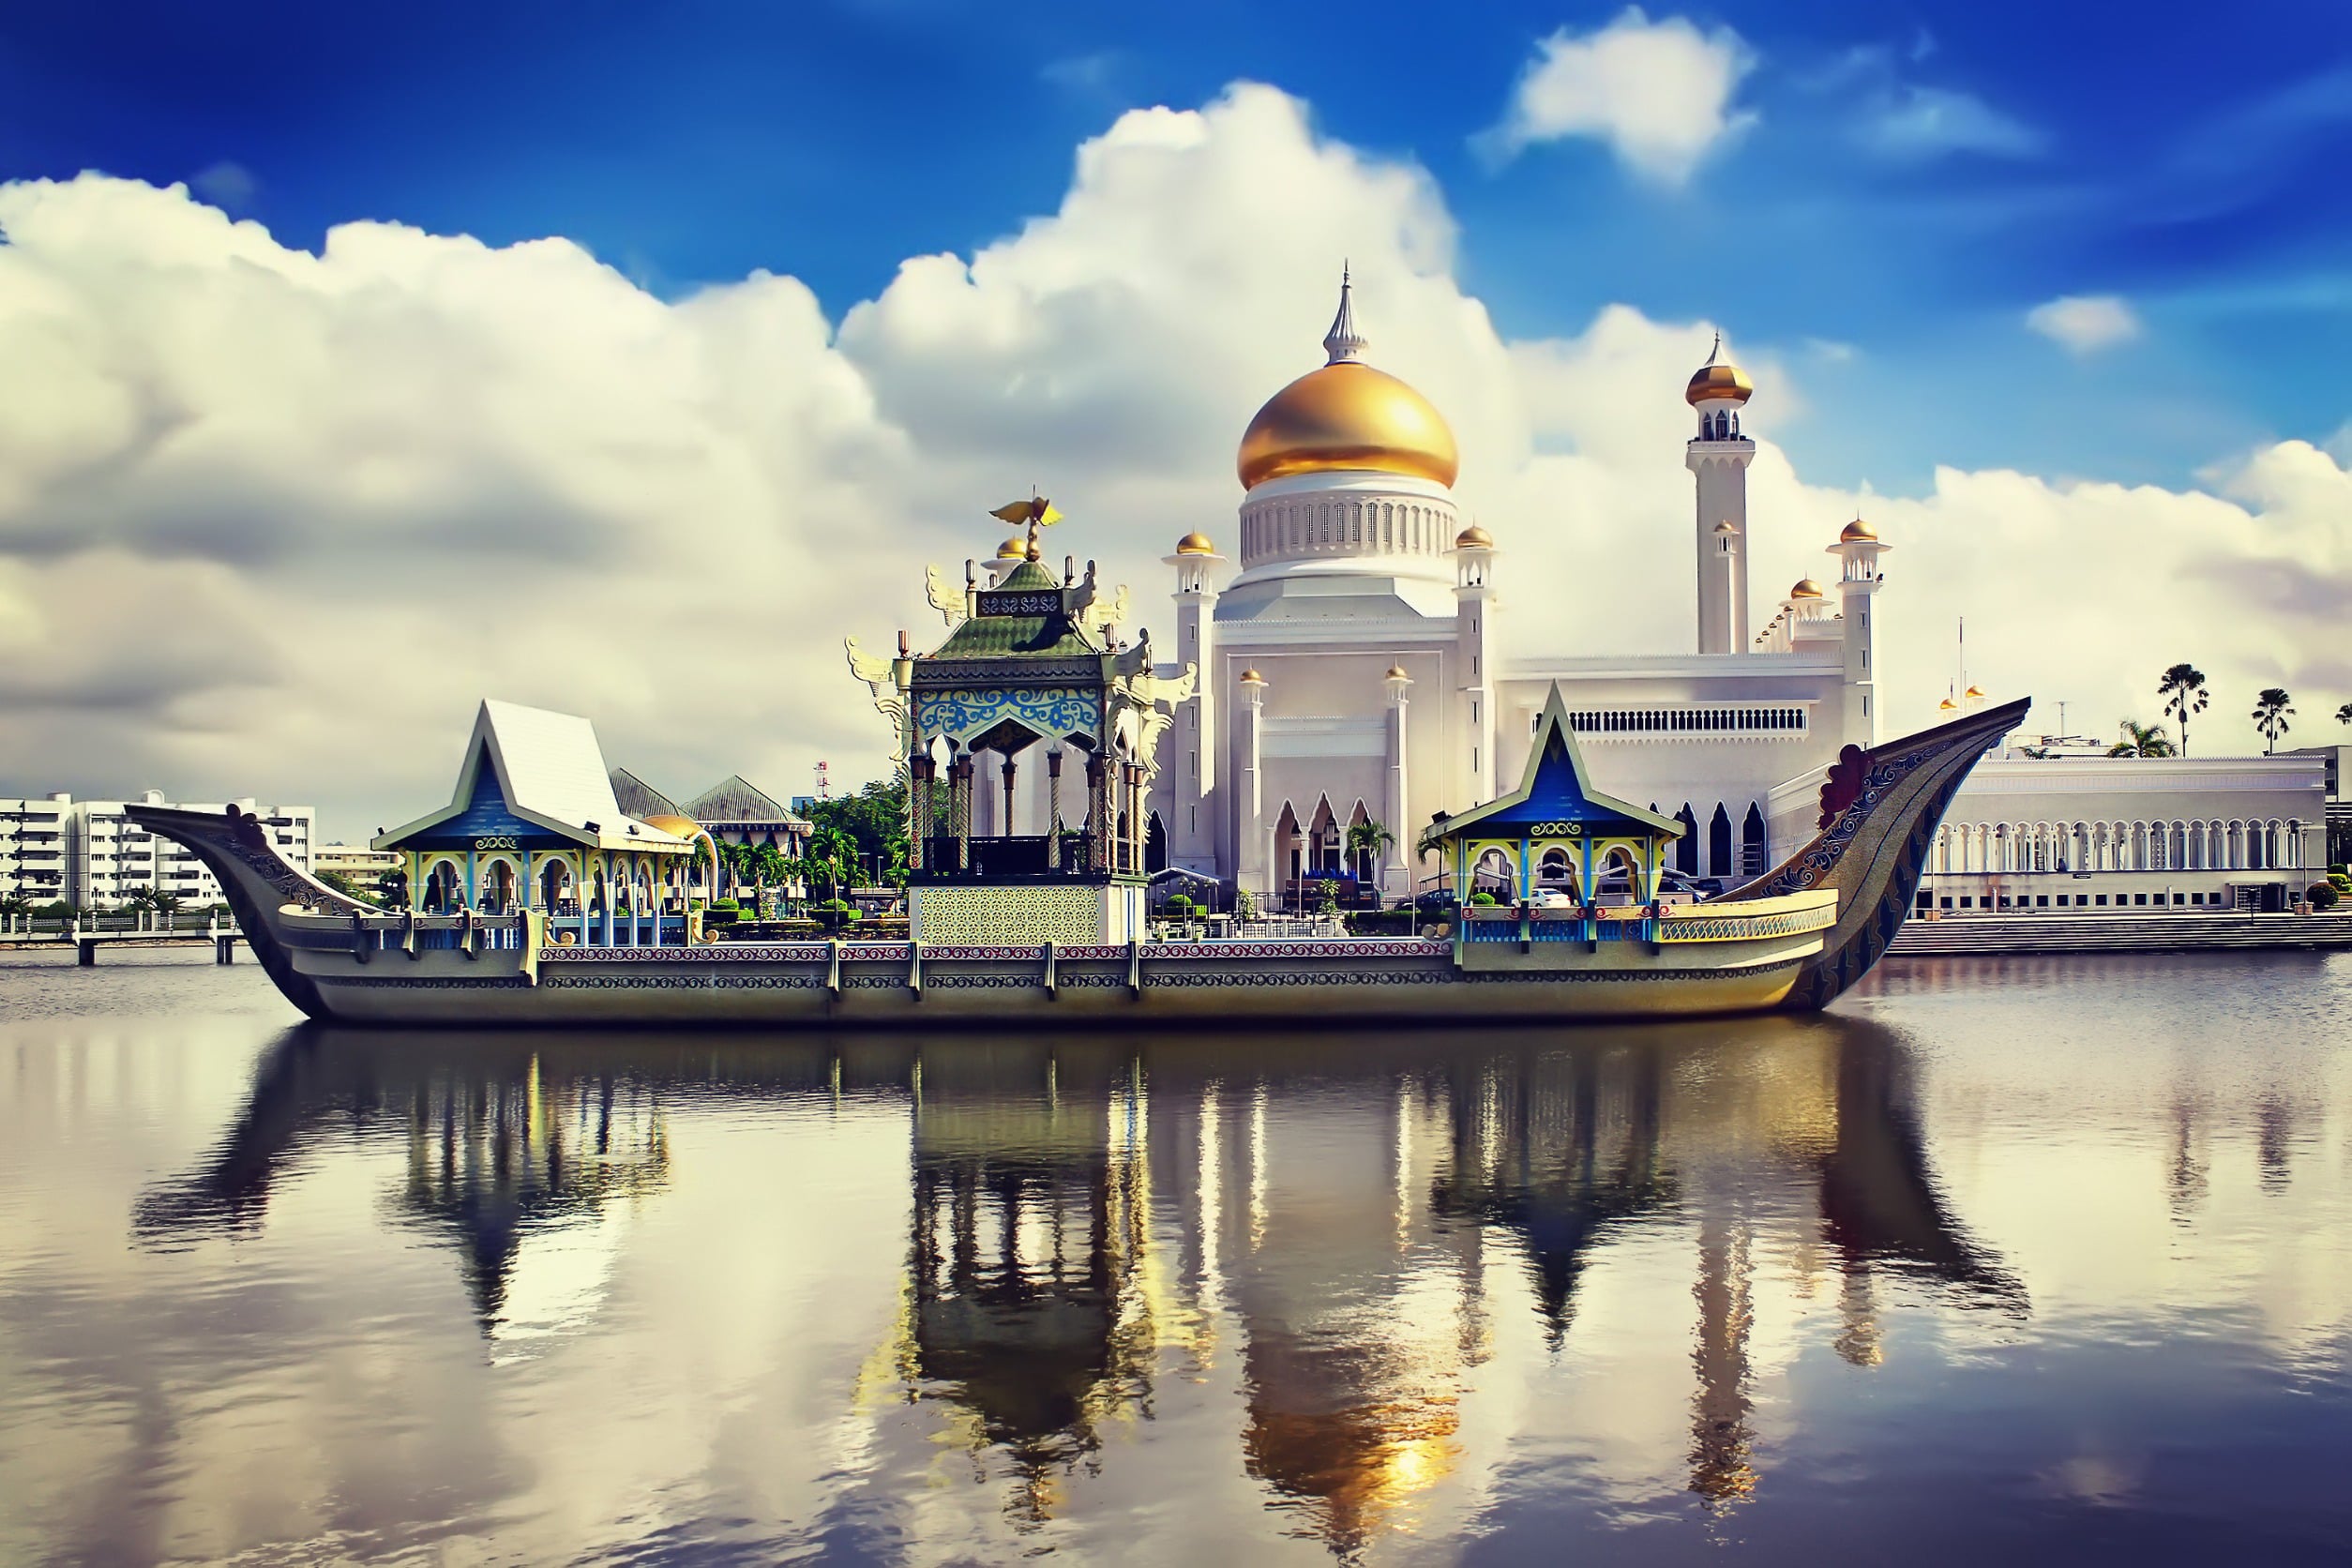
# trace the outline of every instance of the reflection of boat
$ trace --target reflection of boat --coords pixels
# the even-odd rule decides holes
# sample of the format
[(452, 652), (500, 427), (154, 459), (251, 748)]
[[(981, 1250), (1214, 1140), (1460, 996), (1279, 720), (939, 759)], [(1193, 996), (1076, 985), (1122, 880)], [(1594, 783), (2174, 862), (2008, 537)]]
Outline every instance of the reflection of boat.
[[(133, 817), (190, 847), (218, 875), (256, 954), (285, 995), (312, 1018), (368, 1022), (505, 1023), (1078, 1021), (1096, 1027), (1108, 1018), (1530, 1018), (1685, 1015), (1824, 1006), (1875, 964), (1905, 917), (1940, 814), (1978, 757), (2025, 712), (2021, 701), (1864, 751), (1850, 746), (1821, 786), (1821, 832), (1788, 860), (1748, 885), (1694, 904), (1667, 902), (1657, 883), (1677, 824), (1590, 790), (1556, 692), (1517, 792), (1433, 826), (1424, 844), (1458, 862), (1461, 880), (1486, 856), (1515, 851), (1527, 898), (1500, 912), (1470, 911), (1449, 940), (1381, 939), (1183, 943), (940, 943), (917, 941), (697, 944), (656, 921), (647, 945), (614, 945), (613, 924), (579, 921), (580, 941), (552, 942), (544, 912), (389, 914), (339, 896), (285, 863), (253, 818), (132, 807)], [(1532, 867), (1565, 866), (1591, 890), (1616, 875), (1638, 885), (1646, 903), (1536, 907)], [(1032, 887), (1005, 887), (1002, 926), (1035, 930), (1020, 912)], [(990, 888), (961, 885), (947, 891), (985, 902)], [(506, 809), (485, 797), (467, 809)]]
[[(1479, 1394), (1501, 1314), (1526, 1314), (1554, 1349), (1593, 1343), (1622, 1358), (1626, 1276), (1616, 1276), (1618, 1319), (1579, 1314), (1621, 1243), (1666, 1238), (1689, 1271), (1645, 1304), (1669, 1313), (1644, 1340), (1671, 1375), (1672, 1402), (1608, 1417), (1665, 1433), (1664, 1482), (1726, 1507), (1759, 1485), (1756, 1382), (1789, 1346), (1756, 1349), (1757, 1304), (1783, 1258), (1800, 1298), (1830, 1284), (1815, 1339), (1865, 1369), (1885, 1354), (1878, 1320), (1889, 1292), (1925, 1289), (2004, 1314), (2026, 1310), (2022, 1286), (1952, 1215), (1926, 1160), (1907, 1053), (1882, 1027), (1838, 1015), (1553, 1033), (1303, 1037), (1130, 1035), (1116, 1043), (989, 1036), (724, 1039), (297, 1029), (267, 1055), (249, 1101), (204, 1163), (142, 1198), (133, 1232), (151, 1245), (261, 1228), (276, 1189), (371, 1140), (384, 1152), (391, 1214), (447, 1245), (485, 1337), (504, 1340), (533, 1326), (519, 1304), (562, 1289), (588, 1244), (630, 1244), (626, 1214), (687, 1179), (671, 1123), (855, 1098), (902, 1116), (905, 1138), (864, 1144), (904, 1172), (906, 1229), (866, 1249), (867, 1265), (903, 1280), (874, 1375), (905, 1392), (860, 1410), (927, 1409), (1008, 1484), (993, 1501), (1018, 1525), (1055, 1515), (1073, 1478), (1113, 1464), (1138, 1420), (1219, 1364), (1236, 1374), (1217, 1444), (1301, 1528), (1346, 1552), (1409, 1524), (1427, 1536), (1471, 1514), (1498, 1414)], [(559, 1320), (541, 1308), (542, 1332), (574, 1332), (596, 1317), (586, 1305)]]

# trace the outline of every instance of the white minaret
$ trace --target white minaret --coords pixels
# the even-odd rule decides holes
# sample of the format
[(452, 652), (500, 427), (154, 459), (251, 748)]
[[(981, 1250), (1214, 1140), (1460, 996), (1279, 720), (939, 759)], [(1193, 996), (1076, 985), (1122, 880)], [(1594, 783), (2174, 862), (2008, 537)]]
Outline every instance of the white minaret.
[(1180, 674), (1185, 663), (1198, 667), (1195, 694), (1177, 706), (1174, 716), (1175, 752), (1162, 774), (1171, 779), (1168, 823), (1171, 864), (1214, 876), (1216, 869), (1215, 822), (1218, 782), (1214, 739), (1219, 734), (1214, 611), (1218, 594), (1214, 569), (1225, 561), (1203, 533), (1194, 532), (1182, 538), (1165, 563), (1175, 570), (1173, 599), (1177, 622), (1176, 658), (1172, 673)]
[(1385, 824), (1393, 839), (1381, 852), (1380, 882), (1386, 897), (1417, 893), (1416, 881), (1410, 872), (1414, 863), (1408, 848), (1417, 835), (1411, 818), (1408, 764), (1408, 693), (1414, 683), (1401, 664), (1392, 664), (1383, 679), (1387, 697)]
[(1495, 716), (1492, 698), (1495, 687), (1492, 568), (1495, 543), (1485, 530), (1473, 523), (1461, 531), (1455, 539), (1458, 689), (1464, 738), (1457, 765), (1469, 787), (1464, 801), (1480, 804), (1493, 798), (1497, 764), (1494, 753)]
[(1263, 819), (1262, 762), (1263, 696), (1267, 683), (1255, 668), (1244, 670), (1237, 680), (1238, 756), (1235, 797), (1237, 884), (1242, 889), (1262, 894), (1273, 888), (1270, 828)]
[[(1755, 456), (1754, 444), (1740, 432), (1740, 415), (1753, 389), (1747, 376), (1722, 355), (1720, 333), (1709, 359), (1686, 384), (1686, 400), (1697, 415), (1698, 432), (1686, 445), (1686, 466), (1696, 475), (1696, 528), (1697, 580), (1697, 649), (1702, 655), (1741, 653), (1749, 643), (1745, 537), (1747, 534), (1745, 474)], [(1734, 542), (1727, 548), (1718, 528), (1729, 523)]]
[(1876, 675), (1874, 599), (1884, 580), (1877, 562), (1889, 547), (1879, 541), (1873, 527), (1857, 515), (1828, 551), (1841, 558), (1840, 594), (1844, 656), (1844, 734), (1848, 743), (1869, 746), (1877, 742), (1882, 716), (1875, 697)]

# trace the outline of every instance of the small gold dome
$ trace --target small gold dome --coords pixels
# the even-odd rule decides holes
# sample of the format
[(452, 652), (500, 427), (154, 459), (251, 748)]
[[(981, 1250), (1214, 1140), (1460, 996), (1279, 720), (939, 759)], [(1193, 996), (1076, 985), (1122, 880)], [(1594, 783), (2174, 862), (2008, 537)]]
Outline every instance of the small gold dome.
[(1457, 535), (1455, 543), (1456, 549), (1493, 549), (1493, 539), (1487, 532), (1475, 523), (1465, 528)]
[(1292, 382), (1265, 403), (1249, 424), (1240, 445), (1236, 471), (1244, 489), (1296, 474), (1349, 470), (1371, 470), (1426, 479), (1450, 488), (1458, 474), (1459, 458), (1453, 433), (1434, 406), (1403, 381), (1349, 358), (1326, 365)]
[(1871, 541), (1876, 542), (1878, 536), (1872, 525), (1858, 517), (1844, 527), (1840, 535), (1841, 542)]
[(700, 824), (689, 819), (674, 815), (661, 814), (642, 819), (644, 824), (679, 838), (690, 840), (704, 831)]
[(1975, 686), (1971, 686), (1966, 690), (1965, 697), (1975, 699), (1982, 699), (1986, 695), (1981, 688)]
[(1203, 534), (1195, 531), (1181, 538), (1174, 549), (1177, 555), (1211, 555), (1214, 553), (1214, 543)]
[(1266, 684), (1259, 672), (1255, 668), (1245, 668), (1239, 677), (1240, 684), (1250, 685), (1262, 685)]
[(1938, 703), (1939, 711), (1947, 712), (1956, 710), (1959, 704), (1949, 696)]
[(1017, 535), (1003, 540), (996, 552), (996, 558), (1003, 560), (1018, 560), (1026, 558), (1027, 545), (1024, 537)]
[(1722, 399), (1743, 404), (1753, 392), (1752, 383), (1739, 368), (1722, 356), (1721, 336), (1718, 332), (1708, 361), (1692, 376), (1686, 387), (1686, 401), (1695, 406), (1703, 400)]
[(1788, 596), (1793, 600), (1819, 599), (1823, 597), (1823, 591), (1820, 584), (1813, 579), (1806, 578), (1799, 580), (1791, 589)]
[(1393, 664), (1388, 671), (1385, 678), (1391, 680), (1410, 680), (1408, 673), (1401, 666)]

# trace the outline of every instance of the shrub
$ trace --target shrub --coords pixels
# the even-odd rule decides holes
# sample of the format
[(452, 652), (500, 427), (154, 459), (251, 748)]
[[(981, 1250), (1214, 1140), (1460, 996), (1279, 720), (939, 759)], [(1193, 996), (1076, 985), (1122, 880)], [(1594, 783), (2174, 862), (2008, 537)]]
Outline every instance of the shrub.
[(2339, 901), (2340, 894), (2332, 884), (2324, 882), (2312, 884), (2306, 891), (2306, 897), (2315, 911), (2324, 911), (2333, 908)]
[(2330, 864), (2327, 868), (2329, 875), (2332, 878), (2344, 877), (2352, 873), (2352, 866), (2343, 863)]
[(1474, 892), (1469, 901), (1472, 906), (1485, 907), (1492, 907), (1498, 902), (1493, 895), (1483, 890)]
[(1181, 919), (1189, 919), (1194, 912), (1195, 907), (1193, 900), (1187, 895), (1178, 894), (1167, 899), (1165, 908), (1171, 917)]

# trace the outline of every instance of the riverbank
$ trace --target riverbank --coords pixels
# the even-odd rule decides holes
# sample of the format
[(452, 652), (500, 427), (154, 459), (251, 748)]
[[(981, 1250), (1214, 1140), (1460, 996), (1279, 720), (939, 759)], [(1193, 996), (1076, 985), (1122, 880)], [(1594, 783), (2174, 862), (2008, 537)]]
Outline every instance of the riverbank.
[(1889, 957), (1960, 956), (2033, 953), (2135, 953), (2215, 950), (2352, 948), (2352, 914), (2073, 912), (2052, 913), (1967, 915), (1907, 921), (1889, 945)]

